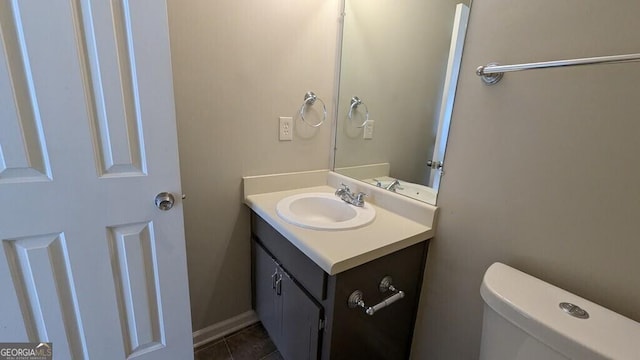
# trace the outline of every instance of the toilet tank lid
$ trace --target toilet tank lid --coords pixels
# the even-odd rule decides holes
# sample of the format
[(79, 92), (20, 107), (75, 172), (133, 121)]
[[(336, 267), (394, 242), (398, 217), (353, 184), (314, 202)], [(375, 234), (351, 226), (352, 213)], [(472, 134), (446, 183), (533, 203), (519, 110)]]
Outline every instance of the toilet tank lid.
[[(486, 272), (481, 287), (481, 294), (486, 304), (503, 317), (543, 343), (572, 359), (640, 359), (640, 323), (634, 321), (585, 299), (501, 263), (493, 263)], [(562, 301), (577, 305), (589, 313), (589, 319), (581, 319), (571, 316), (562, 310), (559, 305)]]

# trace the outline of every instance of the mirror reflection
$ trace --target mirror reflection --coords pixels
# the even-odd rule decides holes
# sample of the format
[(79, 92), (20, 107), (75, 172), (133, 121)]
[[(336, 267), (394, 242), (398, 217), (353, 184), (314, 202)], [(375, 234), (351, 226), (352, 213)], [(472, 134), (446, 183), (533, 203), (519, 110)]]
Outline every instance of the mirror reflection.
[(443, 171), (439, 166), (443, 161), (455, 88), (468, 16), (470, 1), (452, 0), (345, 0), (336, 136), (334, 166), (337, 172), (435, 205), (438, 185)]

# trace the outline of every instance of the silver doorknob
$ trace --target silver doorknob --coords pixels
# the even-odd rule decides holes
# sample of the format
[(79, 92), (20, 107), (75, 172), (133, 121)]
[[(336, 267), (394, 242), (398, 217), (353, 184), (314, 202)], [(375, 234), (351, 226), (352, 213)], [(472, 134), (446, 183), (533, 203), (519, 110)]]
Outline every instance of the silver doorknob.
[(173, 207), (175, 199), (173, 195), (171, 193), (167, 192), (160, 192), (155, 198), (155, 205), (161, 210), (165, 211), (169, 210)]

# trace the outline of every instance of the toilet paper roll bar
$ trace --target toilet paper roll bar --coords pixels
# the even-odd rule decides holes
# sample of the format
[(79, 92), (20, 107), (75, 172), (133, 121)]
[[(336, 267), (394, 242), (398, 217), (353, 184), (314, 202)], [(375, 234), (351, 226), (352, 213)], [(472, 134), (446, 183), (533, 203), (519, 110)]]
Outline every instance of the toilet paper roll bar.
[(391, 290), (394, 294), (380, 302), (372, 306), (368, 306), (365, 304), (363, 292), (360, 290), (356, 290), (351, 293), (348, 299), (348, 306), (351, 308), (356, 308), (358, 307), (363, 308), (366, 314), (372, 316), (378, 311), (405, 297), (405, 292), (397, 289), (392, 285), (392, 276), (385, 276), (381, 281), (378, 288), (381, 293), (384, 293)]

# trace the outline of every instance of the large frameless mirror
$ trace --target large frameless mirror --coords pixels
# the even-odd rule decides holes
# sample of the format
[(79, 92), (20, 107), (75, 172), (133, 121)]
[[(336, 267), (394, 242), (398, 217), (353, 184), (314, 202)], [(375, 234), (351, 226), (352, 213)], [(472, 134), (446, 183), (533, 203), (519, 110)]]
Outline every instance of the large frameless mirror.
[(434, 205), (443, 170), (444, 154), (471, 0), (345, 0), (342, 39), (335, 146), (334, 171)]

